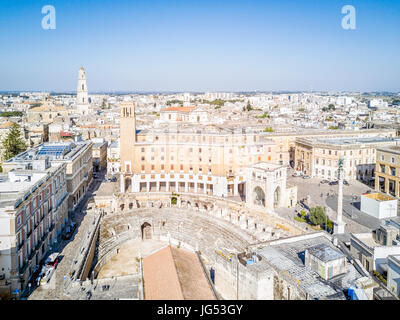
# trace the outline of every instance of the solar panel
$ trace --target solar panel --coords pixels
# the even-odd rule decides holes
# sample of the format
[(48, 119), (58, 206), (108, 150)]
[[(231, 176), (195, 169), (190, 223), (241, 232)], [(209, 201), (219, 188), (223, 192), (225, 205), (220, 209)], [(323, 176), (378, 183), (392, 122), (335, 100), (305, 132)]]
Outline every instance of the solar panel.
[(47, 145), (49, 146), (44, 146), (39, 150), (38, 155), (49, 155), (58, 156), (63, 155), (65, 150), (70, 148), (69, 147), (68, 145)]

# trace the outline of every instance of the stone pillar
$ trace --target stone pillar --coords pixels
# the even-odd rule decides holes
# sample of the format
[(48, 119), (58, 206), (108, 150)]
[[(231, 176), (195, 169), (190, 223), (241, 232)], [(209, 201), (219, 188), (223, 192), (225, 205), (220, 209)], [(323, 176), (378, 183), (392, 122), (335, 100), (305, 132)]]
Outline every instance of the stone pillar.
[(386, 194), (389, 194), (389, 179), (387, 178), (385, 178), (384, 190)]
[(148, 181), (146, 181), (146, 184), (147, 192), (150, 192), (150, 182)]
[(125, 193), (125, 183), (123, 174), (121, 174), (120, 177), (120, 187), (121, 193)]
[(170, 188), (170, 182), (168, 181), (166, 181), (166, 192), (169, 192)]
[(379, 177), (378, 173), (376, 169), (375, 176), (375, 190), (379, 191), (380, 190), (379, 185), (380, 187), (380, 175)]
[(194, 192), (197, 193), (198, 191), (198, 184), (196, 181), (194, 184)]
[(156, 189), (158, 193), (160, 190), (160, 181), (157, 181), (156, 184)]
[(339, 177), (338, 184), (338, 200), (337, 217), (336, 222), (334, 226), (334, 233), (340, 234), (344, 233), (344, 223), (342, 219), (342, 214), (343, 194), (343, 181), (342, 177)]
[(207, 185), (206, 181), (203, 185), (204, 189), (203, 187), (203, 193), (206, 194), (207, 192)]
[(179, 186), (180, 182), (178, 181), (175, 182), (176, 189), (176, 193), (180, 192), (179, 191)]
[(189, 182), (185, 182), (185, 191), (187, 194), (189, 186)]
[(234, 182), (234, 191), (233, 189), (234, 193), (234, 196), (238, 196), (239, 195), (238, 188), (238, 183), (236, 182)]

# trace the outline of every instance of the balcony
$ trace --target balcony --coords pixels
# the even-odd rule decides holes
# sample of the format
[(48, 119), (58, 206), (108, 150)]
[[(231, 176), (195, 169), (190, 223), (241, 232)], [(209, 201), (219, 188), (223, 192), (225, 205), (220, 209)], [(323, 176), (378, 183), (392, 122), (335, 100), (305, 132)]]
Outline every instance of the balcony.
[(41, 239), (42, 242), (45, 240), (48, 234), (48, 232), (47, 232), (45, 233), (44, 233)]
[(18, 250), (20, 250), (22, 248), (24, 244), (24, 240), (22, 241), (21, 242), (18, 246)]
[(35, 256), (36, 250), (32, 250), (30, 254), (29, 255), (28, 259), (29, 261), (32, 260), (33, 257)]
[(21, 266), (19, 270), (20, 276), (24, 274), (26, 270), (29, 265), (30, 264), (26, 261), (24, 261), (24, 263), (22, 267)]

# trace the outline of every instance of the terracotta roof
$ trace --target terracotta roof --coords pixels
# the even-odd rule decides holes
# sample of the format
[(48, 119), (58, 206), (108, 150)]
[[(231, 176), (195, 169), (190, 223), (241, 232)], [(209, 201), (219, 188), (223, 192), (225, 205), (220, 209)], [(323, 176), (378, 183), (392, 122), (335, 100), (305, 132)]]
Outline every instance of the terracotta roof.
[(170, 246), (168, 246), (151, 255), (144, 258), (143, 261), (143, 268), (145, 291), (145, 300), (183, 300), (183, 296), (178, 277), (176, 271)]
[(213, 300), (214, 297), (199, 261), (196, 255), (193, 252), (168, 246), (160, 250), (143, 259), (143, 268), (145, 292), (145, 300)]
[(182, 112), (190, 112), (196, 108), (194, 107), (169, 107), (167, 108), (161, 109), (161, 112), (169, 112), (173, 111)]

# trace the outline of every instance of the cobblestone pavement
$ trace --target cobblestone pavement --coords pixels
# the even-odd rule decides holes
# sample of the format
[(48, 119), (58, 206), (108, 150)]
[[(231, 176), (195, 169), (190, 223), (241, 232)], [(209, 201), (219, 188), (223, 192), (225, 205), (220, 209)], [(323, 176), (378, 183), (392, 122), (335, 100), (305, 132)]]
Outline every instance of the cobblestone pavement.
[[(378, 227), (380, 222), (378, 220), (363, 213), (358, 209), (359, 207), (360, 195), (368, 190), (374, 190), (359, 181), (349, 181), (349, 186), (343, 186), (343, 192), (344, 196), (343, 205), (343, 220), (346, 224), (345, 232), (367, 232)], [(336, 219), (338, 185), (332, 186), (328, 184), (322, 184), (319, 182), (323, 179), (318, 178), (304, 179), (301, 177), (292, 177), (288, 172), (288, 183), (298, 186), (298, 200), (306, 199), (309, 195), (311, 202), (311, 206), (315, 206), (319, 205), (329, 208), (328, 213), (329, 217), (334, 220)], [(301, 210), (302, 206), (299, 205), (295, 208), (281, 208), (276, 211), (281, 216), (292, 221), (296, 215), (296, 210)], [(353, 203), (353, 196), (358, 196), (357, 200)]]
[(86, 214), (86, 209), (88, 201), (92, 196), (92, 192), (98, 188), (100, 181), (94, 181), (81, 203), (74, 211), (74, 216), (72, 220), (77, 224), (77, 228), (74, 234), (70, 240), (63, 240), (60, 244), (59, 253), (60, 251), (61, 260), (50, 281), (47, 285), (38, 287), (32, 292), (28, 298), (30, 300), (68, 300), (72, 299), (64, 294), (64, 276), (68, 276), (72, 263), (75, 258), (82, 243), (82, 240), (86, 233), (89, 226), (93, 221), (93, 214)]

